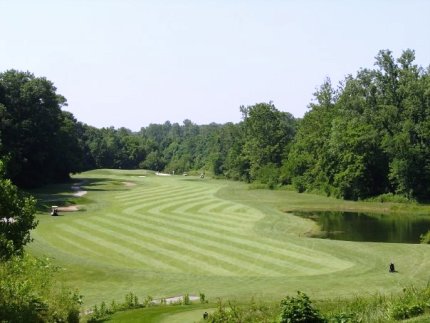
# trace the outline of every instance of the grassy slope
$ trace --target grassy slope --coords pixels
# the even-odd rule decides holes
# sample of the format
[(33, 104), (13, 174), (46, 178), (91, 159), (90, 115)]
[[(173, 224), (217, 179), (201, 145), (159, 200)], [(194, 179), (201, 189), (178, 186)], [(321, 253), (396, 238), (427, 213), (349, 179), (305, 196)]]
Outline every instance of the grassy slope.
[[(33, 234), (35, 240), (29, 248), (34, 254), (52, 256), (64, 269), (60, 278), (76, 287), (84, 294), (87, 306), (102, 300), (121, 300), (126, 292), (133, 291), (142, 298), (148, 294), (155, 298), (204, 292), (208, 298), (225, 297), (249, 300), (253, 296), (277, 300), (298, 290), (304, 291), (314, 298), (394, 291), (410, 283), (423, 284), (429, 280), (430, 248), (424, 245), (343, 242), (305, 238), (304, 233), (316, 229), (311, 221), (298, 218), (281, 210), (308, 209), (388, 210), (386, 204), (345, 202), (314, 195), (282, 191), (248, 190), (246, 184), (188, 177), (163, 177), (155, 176), (139, 177), (143, 172), (98, 170), (75, 176), (76, 181), (86, 180), (85, 189), (89, 192), (82, 201), (89, 202), (83, 211), (52, 218), (45, 213), (39, 215), (40, 224)], [(400, 273), (387, 274), (388, 264), (392, 259)], [(414, 213), (429, 212), (428, 208), (415, 207)], [(122, 182), (128, 181), (137, 185), (127, 187)], [(401, 212), (403, 207), (387, 205)]]

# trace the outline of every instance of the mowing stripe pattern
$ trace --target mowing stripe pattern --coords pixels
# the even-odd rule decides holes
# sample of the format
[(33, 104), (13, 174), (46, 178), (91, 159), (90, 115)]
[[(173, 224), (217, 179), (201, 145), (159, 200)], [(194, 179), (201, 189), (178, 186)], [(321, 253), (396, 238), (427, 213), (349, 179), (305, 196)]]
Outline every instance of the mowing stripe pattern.
[(265, 216), (261, 211), (241, 204), (221, 199), (215, 196), (221, 185), (194, 182), (171, 178), (157, 178), (153, 177), (137, 181), (137, 185), (114, 193), (115, 210), (106, 209), (89, 212), (64, 222), (59, 216), (55, 228), (49, 235), (38, 238), (60, 252), (69, 253), (71, 258), (90, 260), (95, 263), (122, 268), (137, 268), (143, 272), (162, 273), (188, 273), (204, 276), (231, 276), (270, 277), (320, 275), (350, 268), (351, 263), (326, 253), (301, 246), (292, 242), (286, 242), (261, 236), (254, 229), (255, 223)]

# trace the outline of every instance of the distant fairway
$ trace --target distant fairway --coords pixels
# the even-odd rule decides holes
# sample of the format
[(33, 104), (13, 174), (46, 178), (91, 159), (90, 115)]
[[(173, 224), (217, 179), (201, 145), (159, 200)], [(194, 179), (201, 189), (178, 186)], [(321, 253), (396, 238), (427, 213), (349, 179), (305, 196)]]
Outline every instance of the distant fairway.
[[(410, 283), (423, 284), (429, 279), (430, 263), (430, 247), (420, 245), (344, 242), (305, 238), (303, 234), (315, 228), (313, 223), (286, 213), (281, 209), (344, 207), (365, 208), (367, 204), (355, 204), (316, 196), (283, 191), (248, 190), (246, 184), (190, 177), (149, 175), (142, 178), (143, 171), (118, 171), (100, 170), (81, 174), (75, 177), (76, 182), (84, 181), (83, 187), (89, 193), (82, 198), (84, 211), (64, 213), (64, 216), (52, 217), (45, 213), (38, 216), (40, 224), (33, 234), (35, 240), (29, 248), (34, 254), (51, 256), (63, 268), (61, 279), (78, 288), (84, 296), (87, 305), (103, 300), (122, 299), (125, 293), (133, 291), (143, 299), (147, 294), (155, 298), (204, 292), (208, 298), (223, 297), (248, 299), (252, 296), (279, 299), (300, 289), (317, 297), (395, 290)], [(388, 264), (392, 259), (396, 264), (399, 274), (387, 274)]]

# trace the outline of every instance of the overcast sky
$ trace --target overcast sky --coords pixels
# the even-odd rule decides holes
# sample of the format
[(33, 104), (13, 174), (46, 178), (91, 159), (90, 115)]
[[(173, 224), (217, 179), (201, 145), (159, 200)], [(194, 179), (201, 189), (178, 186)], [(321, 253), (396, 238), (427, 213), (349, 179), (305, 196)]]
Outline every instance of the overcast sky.
[(302, 1), (260, 0), (238, 1), (232, 0), (204, 1), (167, 0), (155, 1), (121, 0), (42, 0), (36, 1), (0, 0), (0, 71), (11, 69), (26, 71), (48, 78), (67, 99), (69, 106), (64, 109), (73, 113), (78, 120), (97, 127), (123, 126), (136, 131), (150, 123), (179, 122), (189, 119), (198, 124), (236, 122), (241, 120), (239, 106), (272, 101), (278, 109), (302, 118), (316, 88), (329, 76), (334, 84), (363, 67), (373, 67), (375, 57), (380, 49), (391, 49), (397, 58), (405, 48), (416, 50), (416, 63), (424, 67), (430, 65), (430, 1), (424, 0), (353, 0)]

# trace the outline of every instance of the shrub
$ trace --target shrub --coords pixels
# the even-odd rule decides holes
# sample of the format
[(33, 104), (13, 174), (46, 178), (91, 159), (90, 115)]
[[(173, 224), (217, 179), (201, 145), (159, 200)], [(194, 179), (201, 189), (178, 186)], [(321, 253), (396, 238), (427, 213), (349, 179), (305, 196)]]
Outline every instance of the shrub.
[(301, 322), (312, 323), (325, 322), (325, 319), (321, 315), (318, 310), (314, 309), (310, 300), (308, 296), (304, 293), (297, 291), (297, 297), (290, 297), (288, 296), (281, 301), (281, 306), (280, 323), (290, 323)]
[(391, 317), (396, 320), (402, 320), (414, 317), (420, 315), (424, 313), (424, 309), (423, 305), (419, 304), (414, 304), (410, 305), (401, 303), (394, 305), (391, 309)]
[(130, 292), (125, 295), (124, 299), (124, 303), (116, 303), (115, 300), (112, 300), (109, 307), (106, 304), (103, 300), (99, 306), (94, 305), (91, 310), (91, 314), (87, 318), (87, 322), (94, 323), (98, 322), (102, 322), (109, 318), (109, 316), (119, 311), (127, 310), (132, 309), (139, 308), (145, 306), (150, 306), (153, 299), (151, 296), (147, 296), (144, 301), (144, 304), (140, 304), (137, 296), (132, 292)]
[(4, 261), (9, 259), (16, 255), (22, 255), (25, 245), (31, 241), (30, 235), (30, 231), (37, 226), (37, 221), (35, 218), (35, 212), (36, 200), (32, 197), (26, 196), (8, 179), (4, 179), (4, 169), (2, 160), (0, 160), (0, 246), (0, 261)]
[(53, 279), (55, 273), (58, 269), (50, 263), (48, 259), (38, 259), (25, 255), (22, 257), (13, 257), (7, 261), (0, 263), (0, 320), (8, 322), (69, 322), (73, 323), (79, 321), (80, 306), (82, 302), (82, 297), (77, 292), (64, 288), (59, 288)]
[(135, 307), (139, 307), (140, 306), (137, 295), (131, 292), (129, 292), (129, 293), (125, 295), (125, 301), (122, 307), (126, 309), (130, 309)]
[(329, 317), (328, 322), (333, 323), (348, 323), (357, 322), (357, 320), (355, 318), (354, 314), (346, 313), (342, 312), (333, 315)]
[(276, 316), (275, 309), (262, 303), (257, 303), (252, 300), (250, 306), (239, 306), (232, 302), (228, 302), (228, 305), (225, 305), (220, 299), (217, 303), (217, 309), (213, 313), (209, 315), (208, 322), (213, 323), (231, 323), (235, 322), (258, 323), (266, 323), (273, 322), (273, 318)]
[(428, 299), (429, 289), (419, 290), (412, 286), (403, 289), (403, 294), (390, 305), (389, 311), (390, 317), (396, 320), (401, 320), (411, 318), (423, 314), (425, 309), (426, 304), (425, 303)]
[(182, 305), (190, 305), (191, 303), (190, 298), (188, 293), (186, 293), (183, 297), (182, 303), (184, 304)]
[(144, 304), (145, 307), (147, 307), (151, 306), (153, 301), (153, 297), (148, 295), (144, 300), (143, 304)]
[(278, 185), (279, 181), (279, 169), (275, 164), (269, 163), (271, 164), (263, 165), (256, 173), (256, 179), (260, 181), (263, 184), (265, 184), (265, 188), (273, 189)]
[(430, 244), (430, 229), (427, 233), (420, 235), (420, 243), (423, 244)]
[(306, 191), (306, 181), (304, 177), (303, 176), (300, 176), (293, 178), (292, 183), (293, 187), (300, 193), (302, 193)]
[(110, 313), (114, 313), (118, 310), (119, 306), (118, 305), (115, 301), (116, 300), (112, 300), (110, 306), (109, 311)]
[(366, 199), (366, 201), (375, 202), (386, 203), (390, 202), (395, 203), (417, 203), (412, 199), (410, 199), (405, 196), (401, 195), (397, 195), (392, 193), (385, 193), (387, 194), (382, 194), (375, 197), (373, 197)]
[(205, 294), (201, 292), (199, 293), (200, 299), (200, 303), (208, 303), (208, 302), (205, 297)]

